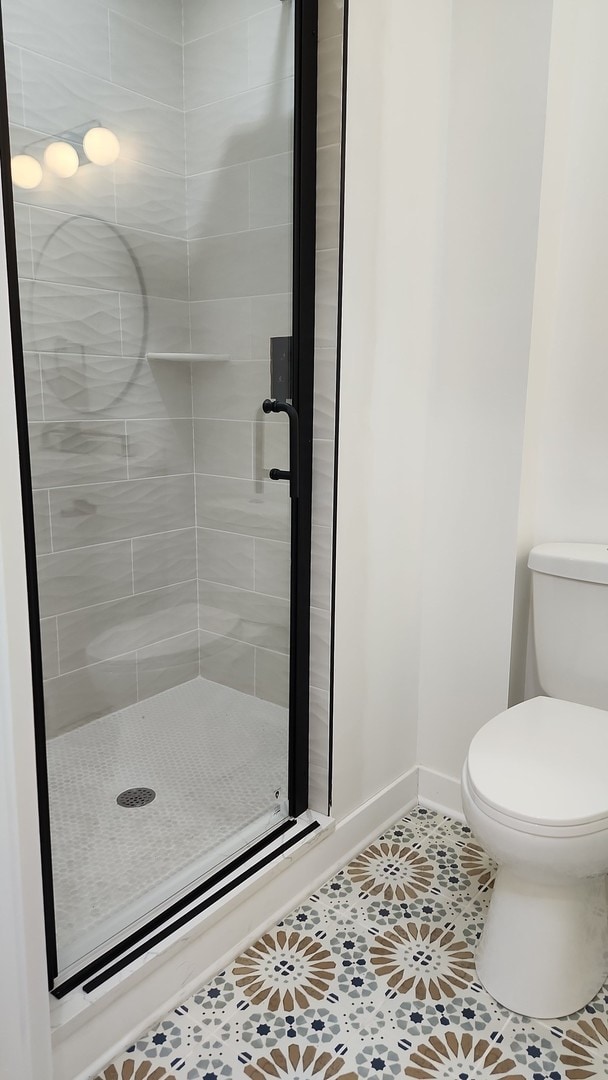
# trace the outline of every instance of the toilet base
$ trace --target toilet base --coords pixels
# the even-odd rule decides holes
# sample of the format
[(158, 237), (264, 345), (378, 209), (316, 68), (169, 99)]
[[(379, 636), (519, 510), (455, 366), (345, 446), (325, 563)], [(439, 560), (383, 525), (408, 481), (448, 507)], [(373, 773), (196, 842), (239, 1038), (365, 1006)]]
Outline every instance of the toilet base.
[(605, 981), (607, 964), (608, 912), (605, 877), (577, 879), (558, 884), (547, 884), (522, 878), (504, 865), (498, 873), (476, 960), (479, 979), (491, 996), (511, 1011), (539, 1019), (565, 1016), (582, 1008), (592, 1000)]

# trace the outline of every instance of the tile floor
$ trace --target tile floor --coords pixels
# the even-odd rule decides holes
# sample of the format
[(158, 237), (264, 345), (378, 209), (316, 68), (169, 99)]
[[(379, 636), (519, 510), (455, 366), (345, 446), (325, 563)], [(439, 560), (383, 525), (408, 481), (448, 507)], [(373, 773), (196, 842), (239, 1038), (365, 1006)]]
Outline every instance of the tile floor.
[[(281, 819), (286, 809), (288, 745), (288, 709), (199, 677), (52, 739), (47, 744), (57, 932), (62, 969), (187, 885)], [(157, 798), (146, 807), (124, 809), (115, 802), (121, 790), (136, 786), (154, 788)], [(162, 876), (159, 880), (158, 852), (162, 852)]]
[(340, 1080), (405, 1078), (423, 1080), (591, 1080), (608, 1077), (608, 985), (586, 1009), (566, 1020), (538, 1022), (510, 1014), (495, 1003), (475, 980), (474, 953), (493, 886), (493, 867), (464, 825), (419, 807), (393, 826), (317, 892), (160, 1023), (100, 1074), (99, 1080)]

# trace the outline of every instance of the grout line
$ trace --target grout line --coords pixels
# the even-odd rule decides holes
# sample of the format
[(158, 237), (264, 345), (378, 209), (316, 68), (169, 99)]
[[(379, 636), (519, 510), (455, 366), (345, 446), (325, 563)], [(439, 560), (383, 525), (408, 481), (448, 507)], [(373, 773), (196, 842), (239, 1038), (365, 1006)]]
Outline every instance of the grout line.
[(82, 612), (88, 612), (102, 607), (120, 603), (125, 600), (149, 596), (161, 592), (165, 590), (174, 589), (179, 586), (195, 582), (196, 578), (186, 578), (179, 581), (136, 592), (126, 593), (122, 595), (108, 600), (98, 601), (92, 604), (88, 604), (81, 608), (76, 608), (54, 613), (54, 617), (60, 618), (67, 615), (73, 615)]
[[(273, 600), (279, 600), (288, 605), (289, 603), (289, 598), (261, 592), (259, 591), (245, 589), (241, 586), (236, 586), (214, 580), (215, 579), (200, 578), (201, 583), (214, 585), (218, 585), (222, 588), (229, 589), (239, 593), (244, 593), (248, 595)], [(318, 609), (324, 612), (324, 609)]]
[[(91, 481), (87, 483), (71, 483), (63, 485), (52, 485), (47, 488), (38, 488), (32, 489), (38, 491), (43, 490), (64, 492), (69, 490), (86, 488), (87, 489), (102, 486), (118, 484), (135, 484), (152, 480), (171, 480), (180, 479), (184, 477), (193, 477), (194, 474), (190, 472), (182, 472), (184, 473), (163, 474), (135, 477), (128, 480), (123, 479), (109, 480), (101, 480)], [(239, 477), (228, 477), (225, 479), (244, 479)]]
[(254, 86), (250, 86), (246, 89), (230, 95), (210, 101), (186, 110), (186, 115), (190, 116), (194, 113), (198, 113), (205, 109), (213, 108), (218, 105), (236, 101), (238, 99), (269, 87), (280, 87), (285, 84), (294, 82), (294, 75), (290, 74), (278, 79), (271, 80), (265, 83), (260, 83)]
[(138, 534), (133, 537), (126, 537), (115, 540), (102, 541), (92, 544), (86, 545), (82, 545), (72, 548), (58, 549), (60, 550), (40, 554), (37, 558), (40, 560), (47, 558), (54, 554), (61, 555), (69, 552), (88, 551), (92, 551), (96, 548), (119, 544), (125, 544), (131, 541), (141, 539), (147, 539), (159, 536), (167, 536), (179, 533), (185, 533), (190, 531), (196, 526), (189, 526), (178, 529), (169, 529), (161, 532), (144, 534)]
[[(51, 676), (43, 681), (52, 682), (57, 678), (88, 670), (99, 665), (132, 656), (149, 648), (197, 633), (197, 627), (193, 627), (188, 630), (182, 630), (178, 633), (165, 638), (155, 640), (128, 650), (124, 652), (100, 659), (78, 668), (73, 668), (63, 672), (58, 676)], [(227, 635), (218, 634), (212, 631), (203, 630), (198, 633), (204, 633), (217, 639), (227, 640), (231, 642), (251, 649), (264, 648), (260, 646), (254, 645), (241, 639), (233, 638)], [(280, 656), (285, 656), (289, 654), (276, 653)], [(266, 649), (263, 651), (276, 652)]]
[(188, 630), (183, 630), (176, 634), (162, 639), (157, 639), (130, 649), (125, 652), (112, 655), (82, 666), (77, 668), (72, 668), (62, 672), (57, 676), (53, 676), (43, 681), (48, 682), (52, 682), (59, 678), (79, 672), (86, 671), (99, 665), (129, 657), (135, 657), (138, 652), (142, 652), (151, 647), (196, 633), (196, 626)]
[[(41, 59), (49, 65), (55, 65), (68, 70), (71, 75), (75, 74), (80, 76), (85, 73), (90, 79), (104, 84), (104, 88), (109, 87), (113, 90), (120, 89), (139, 101), (144, 101), (153, 105), (168, 109), (173, 113), (178, 113), (182, 111), (179, 107), (172, 105), (161, 99), (152, 97), (130, 87), (84, 68), (78, 68), (68, 62), (38, 51), (29, 47), (19, 47), (20, 51)], [(156, 32), (147, 27), (143, 28), (153, 34)], [(54, 132), (41, 132), (46, 135), (52, 135)], [(28, 123), (22, 126), (29, 128)]]

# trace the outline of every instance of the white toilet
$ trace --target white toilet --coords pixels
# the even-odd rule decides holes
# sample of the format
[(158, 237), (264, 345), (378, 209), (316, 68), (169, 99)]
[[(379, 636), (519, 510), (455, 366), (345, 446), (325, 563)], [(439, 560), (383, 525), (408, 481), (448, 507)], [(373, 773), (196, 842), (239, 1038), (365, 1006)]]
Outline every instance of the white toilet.
[(509, 709), (490, 720), (473, 738), (463, 771), (462, 794), (465, 816), (474, 834), (500, 866), (477, 956), (477, 975), (490, 994), (509, 1010), (537, 1018), (563, 1017), (585, 1006), (601, 988), (608, 970), (608, 908), (607, 904), (608, 830), (608, 574), (608, 547), (596, 544), (560, 544), (542, 544), (531, 551), (528, 564), (532, 572), (534, 638), (540, 687), (550, 696), (535, 697)]

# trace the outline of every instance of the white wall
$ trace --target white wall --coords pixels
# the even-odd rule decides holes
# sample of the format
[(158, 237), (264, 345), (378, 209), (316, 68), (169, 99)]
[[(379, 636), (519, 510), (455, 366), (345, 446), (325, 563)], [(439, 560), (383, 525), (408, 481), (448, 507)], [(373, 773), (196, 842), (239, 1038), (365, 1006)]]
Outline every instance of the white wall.
[[(528, 614), (529, 576), (525, 571), (525, 557), (531, 545), (548, 541), (606, 541), (608, 534), (608, 343), (608, 221), (605, 208), (608, 185), (608, 75), (605, 50), (608, 31), (608, 10), (602, 0), (588, 0), (574, 7), (565, 0), (556, 0), (551, 58), (543, 196), (536, 289), (535, 333), (531, 355), (531, 383), (526, 420), (525, 482), (520, 517), (520, 609), (522, 622)], [(534, 652), (530, 647), (526, 676), (526, 697), (540, 691), (535, 681)]]
[(419, 642), (420, 572), (426, 403), (431, 352), (434, 291), (447, 105), (451, 5), (437, 0), (422, 5), (416, 0), (387, 0), (373, 7), (365, 0), (350, 0), (346, 159), (344, 276), (338, 488), (334, 742), (334, 813), (340, 817), (415, 765)]
[(422, 790), (427, 796), (443, 799), (442, 775), (457, 781), (471, 736), (483, 723), (507, 705), (519, 493), (543, 150), (548, 58), (552, 9), (551, 0), (493, 0), (469, 0), (453, 7), (449, 120), (441, 275), (428, 423), (428, 457), (426, 474), (422, 630), (419, 702), (419, 760), (424, 768)]

